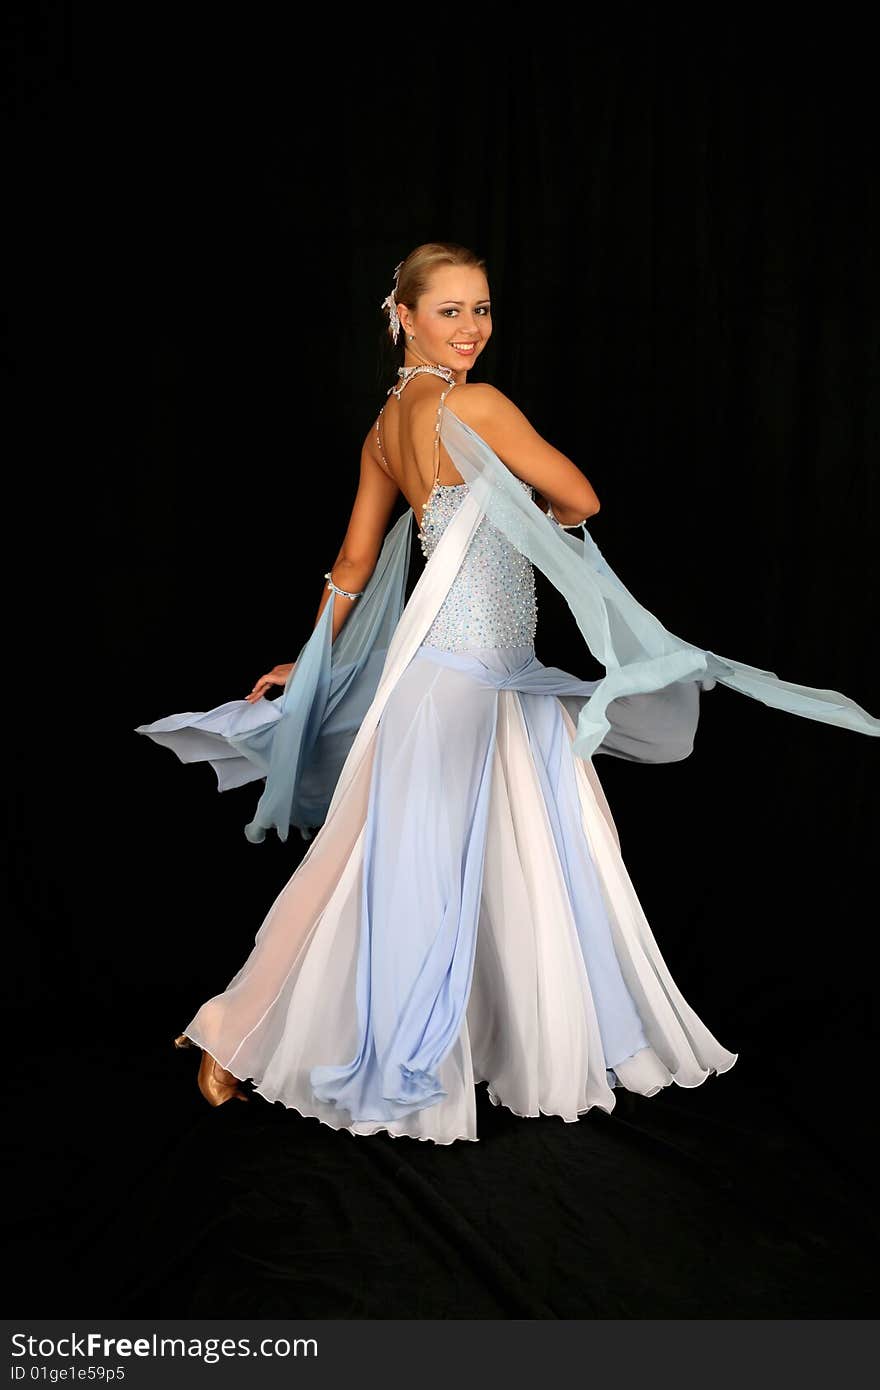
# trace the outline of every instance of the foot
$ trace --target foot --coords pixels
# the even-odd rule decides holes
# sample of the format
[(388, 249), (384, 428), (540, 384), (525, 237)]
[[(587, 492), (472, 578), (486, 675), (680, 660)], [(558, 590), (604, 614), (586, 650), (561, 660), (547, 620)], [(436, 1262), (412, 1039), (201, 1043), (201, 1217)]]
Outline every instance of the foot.
[(231, 1072), (221, 1067), (209, 1053), (203, 1052), (198, 1077), (199, 1090), (212, 1106), (218, 1106), (233, 1098), (248, 1101), (250, 1097), (242, 1090), (240, 1080)]

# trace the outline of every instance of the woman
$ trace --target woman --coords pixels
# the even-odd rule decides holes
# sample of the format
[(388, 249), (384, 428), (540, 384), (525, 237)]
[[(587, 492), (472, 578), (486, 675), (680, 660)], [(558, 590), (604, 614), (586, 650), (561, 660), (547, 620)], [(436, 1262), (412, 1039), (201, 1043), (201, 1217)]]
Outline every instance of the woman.
[[(364, 440), (357, 498), (310, 637), (295, 662), (267, 672), (247, 697), (203, 714), (183, 714), (138, 728), (188, 761), (210, 760), (222, 788), (265, 776), (266, 785), (247, 835), (321, 828), (260, 927), (253, 950), (226, 990), (201, 1006), (176, 1045), (202, 1047), (199, 1088), (212, 1105), (249, 1097), (239, 1083), (251, 1079), (259, 1095), (362, 1136), (380, 1131), (441, 1143), (477, 1139), (474, 1084), (486, 1080), (491, 1101), (526, 1117), (552, 1113), (572, 1122), (594, 1105), (611, 1112), (616, 1085), (650, 1096), (671, 1083), (692, 1087), (736, 1062), (694, 1013), (669, 974), (623, 864), (615, 826), (591, 759), (596, 750), (636, 761), (673, 761), (691, 753), (701, 693), (719, 681), (782, 709), (876, 735), (880, 722), (838, 692), (802, 687), (680, 641), (636, 601), (607, 564), (583, 524), (599, 510), (599, 497), (575, 464), (543, 439), (501, 391), (466, 379), (491, 336), (491, 305), (484, 261), (456, 244), (427, 243), (401, 261), (384, 307), (394, 343), (403, 332), (405, 350), (398, 381)], [(564, 595), (605, 676), (590, 682), (536, 660), (535, 564)], [(413, 515), (427, 564), (407, 604), (402, 604)], [(386, 529), (400, 493), (410, 507), (387, 535)], [(275, 684), (285, 687), (280, 700), (265, 699)]]

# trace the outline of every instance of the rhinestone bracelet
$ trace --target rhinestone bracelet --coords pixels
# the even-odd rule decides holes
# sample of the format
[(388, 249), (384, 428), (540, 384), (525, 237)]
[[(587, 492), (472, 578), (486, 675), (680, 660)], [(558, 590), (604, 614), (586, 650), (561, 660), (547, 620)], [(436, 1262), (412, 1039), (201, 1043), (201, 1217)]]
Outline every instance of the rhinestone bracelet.
[(585, 518), (580, 522), (573, 525), (563, 525), (555, 516), (553, 512), (552, 506), (548, 501), (548, 508), (547, 515), (551, 521), (562, 529), (579, 529), (590, 518)]
[(353, 599), (362, 595), (366, 591), (350, 592), (336, 585), (332, 580), (331, 575), (331, 571), (327, 571), (324, 576), (328, 581), (327, 589), (331, 590), (340, 595)]

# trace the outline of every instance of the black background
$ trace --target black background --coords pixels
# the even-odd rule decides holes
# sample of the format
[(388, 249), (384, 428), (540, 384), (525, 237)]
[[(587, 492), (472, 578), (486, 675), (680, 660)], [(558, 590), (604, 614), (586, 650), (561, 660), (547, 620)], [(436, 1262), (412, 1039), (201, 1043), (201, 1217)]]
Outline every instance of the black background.
[[(784, 714), (719, 686), (704, 697), (695, 751), (684, 763), (652, 768), (596, 757), (630, 874), (674, 978), (738, 1065), (693, 1092), (672, 1086), (651, 1100), (620, 1092), (613, 1116), (519, 1119), (479, 1098), (480, 1144), (445, 1147), (341, 1134), (258, 1099), (210, 1111), (196, 1091), (193, 1057), (170, 1046), (201, 1003), (228, 984), (305, 845), (245, 841), (257, 788), (219, 794), (209, 767), (188, 768), (132, 731), (136, 724), (243, 696), (270, 665), (294, 658), (309, 632), (356, 493), (360, 443), (392, 380), (379, 309), (397, 262), (424, 239), (460, 240), (487, 257), (495, 335), (473, 377), (499, 385), (590, 478), (603, 505), (589, 529), (629, 589), (677, 636), (800, 683), (839, 691), (880, 714), (875, 659), (878, 408), (878, 194), (865, 33), (769, 29), (753, 17), (710, 27), (702, 8), (586, 10), (575, 33), (566, 12), (512, 5), (350, 18), (329, 10), (307, 32), (284, 6), (226, 12), (153, 8), (100, 29), (61, 6), (12, 7), (6, 45), (11, 156), (9, 418), (16, 428), (6, 512), (10, 896), (7, 1018), (16, 1182), (11, 1249), (19, 1277), (19, 1312), (440, 1317), (864, 1317), (873, 1297), (873, 1072), (876, 1043), (876, 743), (857, 733)], [(590, 678), (599, 672), (564, 605), (539, 574), (538, 657)]]

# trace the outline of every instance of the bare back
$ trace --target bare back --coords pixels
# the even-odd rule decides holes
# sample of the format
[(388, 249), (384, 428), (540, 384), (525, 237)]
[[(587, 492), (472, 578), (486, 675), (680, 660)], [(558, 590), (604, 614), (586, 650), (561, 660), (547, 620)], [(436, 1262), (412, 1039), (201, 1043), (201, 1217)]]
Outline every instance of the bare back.
[[(376, 460), (392, 477), (417, 516), (421, 517), (423, 508), (435, 485), (442, 487), (461, 485), (464, 481), (455, 467), (438, 434), (441, 401), (454, 388), (457, 395), (471, 390), (467, 383), (450, 385), (436, 376), (426, 373), (408, 381), (400, 396), (389, 395), (377, 419), (374, 436), (377, 452)], [(435, 480), (435, 440), (439, 445)]]
[(496, 388), (484, 383), (452, 383), (428, 369), (409, 368), (414, 373), (405, 380), (399, 397), (391, 392), (373, 426), (368, 448), (376, 463), (404, 495), (419, 519), (435, 490), (466, 485), (439, 436), (445, 397), (454, 389), (453, 413), (478, 433), (505, 466), (533, 490), (536, 505), (562, 527), (578, 527), (600, 508), (595, 490), (576, 465), (538, 433), (524, 414)]

